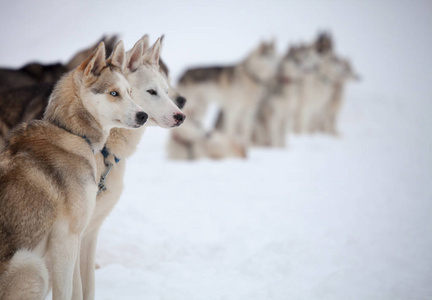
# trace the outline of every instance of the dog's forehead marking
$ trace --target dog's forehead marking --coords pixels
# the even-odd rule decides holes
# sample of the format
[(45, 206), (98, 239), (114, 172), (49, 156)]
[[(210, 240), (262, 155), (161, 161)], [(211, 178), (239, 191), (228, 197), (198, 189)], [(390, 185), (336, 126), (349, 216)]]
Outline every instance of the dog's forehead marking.
[(108, 89), (128, 89), (129, 85), (126, 79), (122, 75), (115, 71), (114, 72), (110, 71), (106, 70), (108, 71), (102, 73), (98, 80), (91, 86), (91, 91), (95, 94), (101, 94), (107, 92)]
[(143, 65), (139, 70), (137, 73), (139, 77), (139, 82), (144, 83), (143, 86), (146, 87), (159, 88), (164, 91), (168, 89), (168, 85), (166, 81), (162, 75), (159, 71), (149, 66), (145, 65)]

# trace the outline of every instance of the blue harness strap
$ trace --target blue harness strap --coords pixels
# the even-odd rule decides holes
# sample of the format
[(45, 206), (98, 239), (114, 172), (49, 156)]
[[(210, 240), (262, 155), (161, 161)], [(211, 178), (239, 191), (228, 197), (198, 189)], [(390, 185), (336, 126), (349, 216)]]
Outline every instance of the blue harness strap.
[[(104, 147), (101, 151), (102, 156), (103, 154), (104, 159), (104, 163), (106, 167), (105, 171), (104, 172), (101, 176), (100, 181), (98, 185), (99, 191), (98, 189), (97, 195), (99, 195), (102, 191), (106, 191), (105, 181), (113, 166), (113, 164), (107, 159), (111, 154), (106, 146), (104, 146)], [(121, 160), (113, 154), (112, 154), (116, 163), (117, 163)]]
[[(101, 151), (101, 152), (105, 159), (106, 158), (110, 155), (110, 153), (107, 147), (105, 145), (104, 147)], [(117, 163), (121, 160), (113, 154), (115, 161), (115, 163)]]

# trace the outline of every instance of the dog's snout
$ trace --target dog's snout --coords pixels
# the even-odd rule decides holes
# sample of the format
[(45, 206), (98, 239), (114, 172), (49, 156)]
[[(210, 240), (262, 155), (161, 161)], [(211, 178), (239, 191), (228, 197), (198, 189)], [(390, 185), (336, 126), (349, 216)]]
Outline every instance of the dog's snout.
[(147, 113), (146, 113), (142, 111), (136, 114), (136, 122), (138, 125), (142, 125), (147, 121), (148, 117)]
[(175, 126), (177, 126), (181, 125), (184, 121), (186, 117), (185, 115), (181, 113), (178, 113), (174, 115), (174, 120), (175, 118), (176, 122)]
[(186, 102), (186, 98), (182, 97), (183, 96), (178, 96), (176, 99), (176, 103), (178, 107), (178, 108), (182, 109), (184, 106)]

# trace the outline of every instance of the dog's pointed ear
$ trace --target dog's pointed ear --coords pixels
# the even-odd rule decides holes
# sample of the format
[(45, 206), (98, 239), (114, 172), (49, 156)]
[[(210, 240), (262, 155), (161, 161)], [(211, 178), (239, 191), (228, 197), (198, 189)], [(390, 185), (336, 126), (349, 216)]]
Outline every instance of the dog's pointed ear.
[(143, 54), (148, 50), (150, 46), (149, 35), (147, 34), (145, 34), (141, 39), (143, 43)]
[(141, 39), (136, 42), (134, 46), (131, 50), (127, 52), (127, 68), (133, 72), (134, 71), (143, 63), (142, 57), (144, 52), (144, 43), (143, 39)]
[(161, 38), (158, 38), (154, 45), (147, 51), (146, 52), (143, 57), (144, 62), (146, 62), (157, 67), (159, 67), (159, 64), (160, 54), (162, 46), (161, 42)]
[(106, 56), (110, 57), (115, 47), (119, 40), (119, 36), (115, 34), (111, 36), (108, 36), (103, 40), (105, 44)]
[(101, 41), (95, 51), (77, 68), (83, 71), (85, 77), (93, 76), (95, 75), (99, 75), (102, 70), (106, 65), (105, 58), (105, 44)]
[(160, 45), (161, 51), (162, 51), (164, 39), (165, 35), (163, 34), (160, 38), (160, 39), (161, 47)]
[(257, 49), (256, 48), (256, 52), (259, 54), (263, 54), (266, 51), (267, 47), (267, 45), (265, 41), (261, 41)]
[(106, 63), (115, 67), (119, 68), (123, 71), (125, 69), (126, 63), (126, 56), (123, 41), (119, 41), (115, 47), (110, 57), (107, 59)]

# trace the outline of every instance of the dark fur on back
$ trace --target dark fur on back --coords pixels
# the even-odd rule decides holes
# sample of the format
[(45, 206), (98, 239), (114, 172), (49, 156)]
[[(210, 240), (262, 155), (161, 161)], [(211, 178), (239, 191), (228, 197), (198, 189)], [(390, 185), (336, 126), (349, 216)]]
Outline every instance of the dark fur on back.
[(16, 70), (12, 69), (0, 69), (0, 90), (3, 90), (18, 87), (31, 85), (41, 83), (50, 83), (55, 82), (67, 71), (66, 67), (58, 63), (49, 65), (44, 65), (37, 63), (30, 63), (21, 68)]
[(20, 123), (35, 119), (41, 119), (46, 106), (47, 106), (49, 96), (53, 90), (54, 84), (47, 83), (38, 84), (24, 87), (10, 89), (3, 91), (0, 95), (0, 139), (4, 138), (7, 135), (8, 131)]
[(196, 82), (215, 81), (219, 81), (223, 73), (224, 74), (228, 75), (228, 78), (233, 78), (235, 67), (233, 66), (228, 66), (224, 67), (218, 66), (211, 67), (197, 68), (187, 70), (181, 77), (179, 81), (180, 84), (186, 84), (189, 82)]

